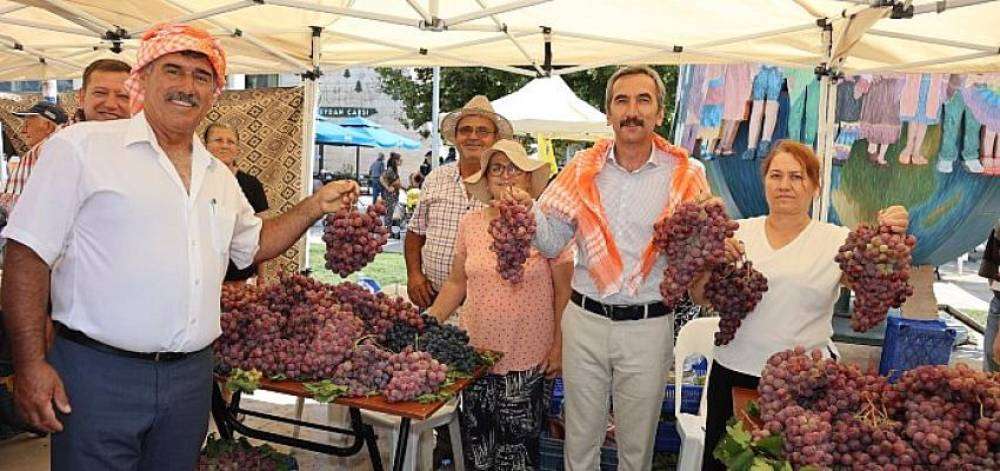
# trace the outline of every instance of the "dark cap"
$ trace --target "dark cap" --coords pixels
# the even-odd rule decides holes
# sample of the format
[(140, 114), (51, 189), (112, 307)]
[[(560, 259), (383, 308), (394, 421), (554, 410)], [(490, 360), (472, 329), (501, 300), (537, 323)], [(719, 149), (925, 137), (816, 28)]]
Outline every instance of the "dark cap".
[(37, 115), (47, 119), (58, 125), (64, 124), (68, 121), (68, 117), (65, 111), (59, 106), (48, 101), (39, 101), (27, 110), (13, 113), (15, 116), (24, 117), (33, 116)]

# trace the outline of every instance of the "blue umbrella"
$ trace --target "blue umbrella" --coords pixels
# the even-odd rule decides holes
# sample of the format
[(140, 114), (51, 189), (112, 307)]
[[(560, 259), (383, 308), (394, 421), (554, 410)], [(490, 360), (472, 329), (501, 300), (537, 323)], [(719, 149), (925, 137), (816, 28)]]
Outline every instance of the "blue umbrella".
[(375, 140), (370, 136), (366, 135), (323, 118), (318, 118), (316, 122), (315, 142), (318, 144), (350, 146), (360, 146), (373, 147), (377, 145)]
[(420, 148), (420, 143), (412, 139), (391, 132), (381, 128), (379, 124), (364, 118), (356, 117), (345, 119), (339, 122), (340, 125), (355, 132), (366, 136), (370, 138), (375, 142), (377, 147), (388, 148), (402, 148), (411, 150)]

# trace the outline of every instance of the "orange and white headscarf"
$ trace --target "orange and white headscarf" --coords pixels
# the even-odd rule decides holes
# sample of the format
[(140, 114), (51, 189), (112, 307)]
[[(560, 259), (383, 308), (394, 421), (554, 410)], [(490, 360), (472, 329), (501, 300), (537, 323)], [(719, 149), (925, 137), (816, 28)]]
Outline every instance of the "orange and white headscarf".
[(201, 53), (206, 55), (213, 68), (216, 87), (215, 96), (220, 96), (226, 84), (226, 61), (225, 54), (219, 42), (206, 31), (186, 24), (159, 24), (150, 29), (143, 35), (137, 55), (137, 60), (131, 71), (129, 78), (125, 81), (125, 87), (130, 96), (130, 108), (133, 115), (142, 110), (145, 97), (145, 89), (140, 79), (140, 74), (146, 66), (162, 56), (173, 53), (185, 51), (192, 51)]

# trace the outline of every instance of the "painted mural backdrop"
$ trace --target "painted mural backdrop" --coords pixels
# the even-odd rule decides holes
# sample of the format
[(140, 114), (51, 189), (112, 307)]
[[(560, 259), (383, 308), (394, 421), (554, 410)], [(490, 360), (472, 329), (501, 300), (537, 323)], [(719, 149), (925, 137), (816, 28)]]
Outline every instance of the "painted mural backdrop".
[[(852, 226), (862, 221), (873, 221), (877, 210), (891, 204), (904, 204), (911, 213), (911, 231), (920, 239), (913, 256), (916, 264), (938, 265), (955, 258), (983, 242), (1000, 214), (1000, 74), (960, 75), (938, 74), (880, 74), (846, 77), (838, 81), (831, 214), (832, 222)], [(820, 86), (812, 70), (749, 64), (684, 66), (678, 88), (677, 141), (705, 163), (714, 191), (726, 200), (732, 213), (740, 217), (754, 217), (768, 212), (760, 177), (760, 163), (776, 140), (793, 139), (816, 147)]]

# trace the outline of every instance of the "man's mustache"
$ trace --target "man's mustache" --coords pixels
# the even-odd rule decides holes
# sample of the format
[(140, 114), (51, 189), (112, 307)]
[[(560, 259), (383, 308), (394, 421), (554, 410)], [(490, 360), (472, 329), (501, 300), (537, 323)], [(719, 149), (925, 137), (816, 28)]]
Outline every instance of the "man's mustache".
[(182, 102), (187, 103), (193, 106), (198, 106), (198, 101), (196, 97), (192, 94), (181, 92), (172, 92), (167, 95), (166, 98), (169, 101), (178, 101)]
[(626, 118), (620, 122), (620, 127), (631, 126), (635, 126), (644, 127), (644, 121), (639, 118)]

